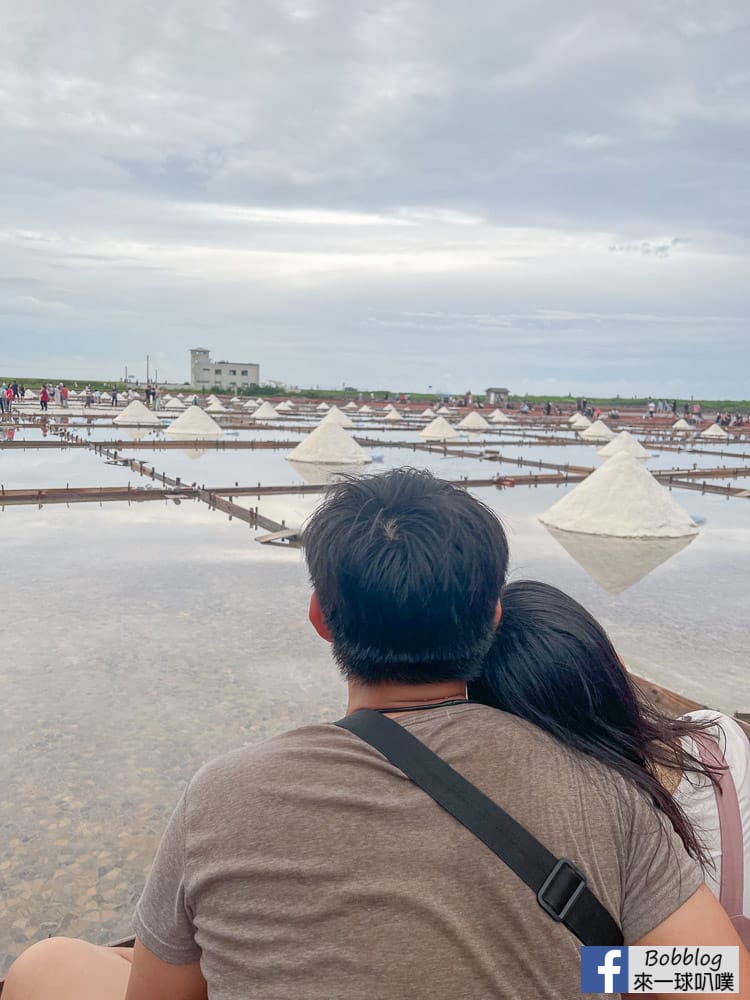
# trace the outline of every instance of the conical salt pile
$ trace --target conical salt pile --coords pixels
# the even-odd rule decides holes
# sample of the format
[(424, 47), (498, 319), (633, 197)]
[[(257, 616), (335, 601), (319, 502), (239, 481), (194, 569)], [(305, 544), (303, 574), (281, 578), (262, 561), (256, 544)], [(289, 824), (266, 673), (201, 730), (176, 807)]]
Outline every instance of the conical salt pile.
[(615, 436), (608, 426), (601, 420), (597, 420), (588, 427), (580, 431), (580, 436), (583, 440), (595, 442), (596, 441), (611, 441)]
[(387, 413), (383, 419), (387, 422), (401, 422), (402, 418), (401, 414), (394, 408)]
[(457, 439), (459, 436), (455, 428), (451, 426), (445, 418), (441, 416), (437, 416), (423, 429), (419, 433), (424, 440), (431, 441), (444, 441)]
[(705, 438), (724, 439), (731, 436), (717, 423), (714, 423), (700, 433), (698, 437)]
[(321, 402), (316, 408), (318, 411), (323, 412), (328, 410), (329, 409), (329, 405), (324, 402)]
[(212, 394), (207, 397), (207, 403), (209, 404), (213, 403), (220, 402), (219, 398), (216, 395)]
[(389, 412), (396, 411), (396, 408), (392, 403), (388, 403), (385, 407), (385, 411)]
[(292, 411), (292, 404), (287, 400), (285, 400), (280, 403), (276, 405), (275, 410), (276, 408), (277, 413), (286, 413)]
[(436, 415), (432, 408), (428, 407), (420, 414), (420, 417), (424, 418), (428, 418), (433, 419)]
[(185, 409), (185, 405), (177, 398), (173, 397), (166, 403), (164, 409), (172, 411), (177, 411), (181, 412)]
[(287, 456), (288, 460), (298, 462), (321, 463), (329, 465), (357, 465), (371, 462), (371, 458), (364, 449), (339, 426), (332, 422), (323, 421)]
[(591, 420), (581, 413), (577, 413), (570, 421), (572, 429), (581, 430), (588, 428), (592, 425)]
[(495, 409), (489, 418), (490, 423), (494, 424), (511, 423), (511, 419), (504, 413), (500, 409)]
[(245, 410), (254, 410), (258, 408), (258, 403), (253, 399), (249, 399), (244, 405)]
[(573, 424), (576, 420), (578, 417), (582, 415), (579, 410), (577, 412), (572, 415), (568, 418), (568, 422), (569, 424)]
[(366, 404), (359, 408), (358, 412), (364, 414), (369, 414), (373, 413), (373, 410)]
[(587, 534), (634, 538), (680, 537), (697, 533), (695, 524), (666, 488), (662, 487), (638, 460), (627, 454), (621, 452), (611, 458), (538, 518), (544, 524), (561, 530)]
[(113, 419), (113, 423), (119, 426), (147, 426), (156, 427), (161, 426), (159, 418), (142, 403), (138, 400), (133, 400), (124, 410)]
[[(37, 395), (31, 389), (27, 389), (25, 393), (24, 400), (37, 400)], [(70, 391), (69, 395), (78, 395), (75, 393)]]
[(198, 406), (191, 405), (183, 411), (179, 417), (166, 429), (166, 434), (170, 436), (181, 437), (192, 440), (205, 439), (213, 439), (221, 437), (223, 433), (222, 429), (209, 414)]
[(210, 413), (223, 414), (229, 412), (219, 401), (215, 401), (210, 403), (206, 408), (206, 412)]
[(693, 429), (691, 425), (684, 418), (680, 418), (673, 424), (671, 429), (674, 431), (689, 431)]
[(241, 403), (241, 399), (235, 395), (231, 398), (230, 403), (234, 405), (234, 404), (238, 404)]
[(458, 429), (477, 431), (485, 430), (489, 428), (487, 420), (476, 411), (472, 411), (463, 418), (457, 425)]
[(629, 431), (623, 429), (615, 438), (602, 448), (598, 449), (598, 453), (604, 457), (609, 458), (614, 455), (623, 452), (643, 461), (651, 457), (650, 453), (642, 446), (638, 440), (631, 435)]
[(328, 422), (332, 422), (345, 429), (353, 429), (355, 425), (336, 405), (333, 405), (325, 415), (320, 423)]
[(111, 395), (105, 391), (106, 392), (102, 392), (100, 397), (101, 401), (106, 402), (112, 401), (111, 400)]
[(357, 405), (354, 401), (350, 401), (342, 408), (345, 410), (350, 411), (357, 410)]
[(441, 407), (437, 409), (436, 414), (441, 415), (449, 414), (451, 411), (445, 406), (441, 406)]
[(270, 403), (264, 402), (253, 414), (253, 418), (257, 420), (275, 420), (278, 416), (277, 412), (275, 409)]

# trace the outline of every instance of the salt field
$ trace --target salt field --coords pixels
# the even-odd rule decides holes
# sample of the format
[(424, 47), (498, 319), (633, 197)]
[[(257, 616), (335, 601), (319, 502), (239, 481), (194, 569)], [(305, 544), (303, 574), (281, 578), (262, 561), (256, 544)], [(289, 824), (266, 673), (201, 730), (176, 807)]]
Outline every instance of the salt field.
[[(0, 975), (23, 946), (51, 934), (77, 935), (101, 943), (124, 935), (160, 834), (185, 782), (202, 763), (216, 754), (308, 721), (337, 718), (344, 710), (344, 688), (327, 649), (306, 621), (309, 588), (301, 549), (294, 544), (257, 544), (270, 531), (246, 518), (251, 509), (286, 529), (291, 540), (323, 492), (267, 494), (267, 488), (326, 483), (337, 468), (336, 457), (315, 451), (317, 462), (290, 463), (286, 458), (322, 416), (311, 408), (261, 426), (239, 411), (212, 414), (222, 427), (220, 440), (171, 440), (160, 428), (135, 441), (107, 415), (44, 425), (30, 414), (0, 440), (0, 503), (8, 572), (3, 594), (7, 642), (0, 677), (3, 726), (0, 735), (0, 838), (6, 847), (0, 866)], [(682, 486), (650, 485), (682, 509), (689, 530), (654, 539), (556, 532), (538, 520), (606, 460), (559, 421), (482, 429), (478, 441), (464, 435), (428, 451), (418, 433), (432, 418), (417, 418), (423, 407), (386, 429), (383, 415), (342, 432), (372, 459), (370, 465), (338, 465), (339, 471), (370, 474), (405, 465), (428, 469), (449, 480), (470, 480), (470, 490), (499, 513), (510, 537), (512, 579), (530, 577), (554, 583), (583, 603), (607, 628), (625, 662), (635, 671), (688, 697), (731, 712), (750, 709), (746, 623), (750, 615), (750, 509), (750, 441), (690, 440), (689, 450), (676, 450), (676, 439), (666, 434), (658, 447), (652, 430), (631, 422), (627, 428), (651, 455), (638, 469), (683, 472)], [(687, 471), (707, 470), (706, 484), (726, 492), (687, 489)], [(101, 488), (101, 495), (78, 497), (83, 488)], [(461, 412), (446, 416), (453, 428), (467, 413)], [(177, 482), (207, 488), (181, 492)], [(70, 496), (52, 497), (49, 491), (68, 488)], [(638, 497), (622, 496), (625, 508)]]

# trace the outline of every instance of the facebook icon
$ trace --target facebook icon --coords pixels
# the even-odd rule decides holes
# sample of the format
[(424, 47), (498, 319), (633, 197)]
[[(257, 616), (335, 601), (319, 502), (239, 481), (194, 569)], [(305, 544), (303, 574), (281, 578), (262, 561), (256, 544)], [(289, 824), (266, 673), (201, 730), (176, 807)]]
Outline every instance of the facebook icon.
[(612, 994), (628, 992), (628, 963), (627, 948), (610, 948), (598, 946), (583, 946), (581, 950), (581, 993)]

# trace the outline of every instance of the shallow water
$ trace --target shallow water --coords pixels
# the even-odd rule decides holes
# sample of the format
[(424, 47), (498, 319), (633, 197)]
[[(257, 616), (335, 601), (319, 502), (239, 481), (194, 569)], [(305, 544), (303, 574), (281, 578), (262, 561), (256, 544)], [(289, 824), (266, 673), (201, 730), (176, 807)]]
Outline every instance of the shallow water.
[[(309, 589), (300, 551), (259, 546), (248, 526), (192, 501), (130, 505), (119, 504), (8, 508), (3, 512), (6, 564), (11, 567), (3, 594), (6, 655), (0, 668), (0, 696), (4, 723), (0, 737), (0, 840), (7, 846), (0, 864), (0, 971), (24, 945), (52, 933), (81, 935), (97, 942), (129, 932), (131, 913), (161, 831), (185, 781), (203, 761), (226, 750), (313, 719), (333, 719), (344, 710), (344, 689), (326, 647), (305, 620)], [(602, 621), (629, 666), (687, 695), (727, 710), (750, 707), (746, 621), (750, 615), (750, 508), (747, 501), (676, 490), (673, 495), (702, 525), (692, 543), (620, 593), (609, 593), (536, 519), (566, 490), (565, 486), (509, 489), (479, 488), (475, 493), (500, 513), (510, 538), (513, 578), (541, 578), (566, 589)], [(182, 450), (132, 450), (132, 455), (171, 475), (212, 484), (297, 482), (301, 477), (280, 451), (218, 450), (192, 458)], [(29, 451), (0, 449), (0, 478), (6, 487), (146, 483), (138, 476), (82, 449)], [(476, 457), (465, 459), (385, 446), (404, 437), (400, 430), (381, 432), (368, 471), (408, 464), (451, 478), (508, 475), (508, 468)], [(554, 462), (553, 455), (584, 455), (593, 464), (594, 448), (528, 448), (524, 454)]]

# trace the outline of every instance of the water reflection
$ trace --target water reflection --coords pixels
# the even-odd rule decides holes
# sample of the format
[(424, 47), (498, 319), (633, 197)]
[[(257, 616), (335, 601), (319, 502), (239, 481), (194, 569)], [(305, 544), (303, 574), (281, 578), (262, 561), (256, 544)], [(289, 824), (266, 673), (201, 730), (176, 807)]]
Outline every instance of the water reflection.
[(546, 530), (591, 577), (609, 594), (619, 594), (635, 584), (686, 547), (695, 539), (695, 535), (672, 538), (642, 539), (595, 535), (564, 531), (545, 524)]

